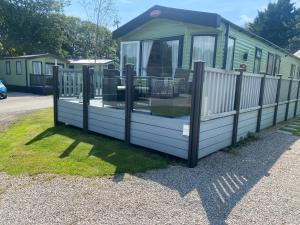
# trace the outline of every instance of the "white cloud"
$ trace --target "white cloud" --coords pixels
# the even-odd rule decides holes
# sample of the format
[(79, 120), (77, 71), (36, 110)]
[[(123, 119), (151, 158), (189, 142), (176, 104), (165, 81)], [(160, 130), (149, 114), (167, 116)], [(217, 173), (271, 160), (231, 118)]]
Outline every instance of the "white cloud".
[(240, 15), (239, 19), (240, 17), (240, 24), (243, 24), (248, 23), (253, 21), (253, 18), (250, 17), (244, 14)]

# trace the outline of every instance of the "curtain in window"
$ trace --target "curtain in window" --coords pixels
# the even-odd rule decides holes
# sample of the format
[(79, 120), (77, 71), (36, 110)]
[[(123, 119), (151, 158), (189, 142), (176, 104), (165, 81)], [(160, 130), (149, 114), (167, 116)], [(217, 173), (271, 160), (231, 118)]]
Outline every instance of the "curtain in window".
[(122, 43), (122, 49), (121, 54), (122, 52), (121, 59), (121, 60), (122, 69), (121, 74), (125, 69), (126, 64), (133, 64), (135, 73), (138, 74), (139, 66), (139, 47), (140, 43), (138, 42), (125, 42), (127, 43)]
[(33, 74), (40, 74), (38, 75), (42, 74), (42, 66), (41, 62), (33, 62)]
[(213, 36), (195, 36), (193, 40), (193, 45), (192, 62), (194, 62), (200, 60), (205, 61), (207, 67), (213, 67), (214, 58), (215, 42), (215, 37)]
[(45, 68), (46, 66), (46, 75), (53, 75), (53, 65), (49, 64), (46, 64)]
[(153, 43), (153, 41), (144, 41), (142, 44), (142, 75), (143, 77), (147, 76), (147, 68), (149, 60), (150, 54), (152, 49)]
[(5, 63), (6, 67), (6, 74), (10, 74), (11, 72), (10, 62), (9, 61)]
[(16, 74), (21, 74), (22, 72), (21, 63), (22, 62), (18, 61), (16, 63)]
[(267, 74), (272, 75), (274, 75), (274, 55), (269, 53), (268, 60), (267, 70)]
[(178, 68), (178, 63), (179, 45), (179, 41), (177, 40), (173, 40), (175, 41), (169, 41), (170, 47), (171, 45), (172, 57), (172, 77), (174, 77), (176, 69)]
[(233, 62), (234, 52), (234, 48), (235, 40), (233, 38), (229, 38), (228, 40), (227, 53), (226, 65), (226, 69), (230, 70), (233, 69)]

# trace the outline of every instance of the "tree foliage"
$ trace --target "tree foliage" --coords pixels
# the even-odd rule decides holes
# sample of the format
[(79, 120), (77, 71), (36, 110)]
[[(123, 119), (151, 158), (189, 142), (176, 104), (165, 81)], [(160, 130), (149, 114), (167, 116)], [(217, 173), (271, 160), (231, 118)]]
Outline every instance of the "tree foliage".
[(247, 29), (256, 34), (265, 38), (281, 47), (293, 52), (299, 49), (300, 35), (300, 10), (296, 8), (294, 3), (289, 0), (278, 0), (277, 2), (268, 4), (267, 9), (258, 12), (258, 16), (254, 20), (254, 22), (246, 25)]
[[(0, 55), (14, 55), (33, 54), (49, 52), (63, 57), (74, 58), (83, 58), (95, 56), (95, 36), (96, 24), (91, 22), (83, 21), (75, 17), (68, 17), (63, 14), (63, 9), (70, 2), (67, 0), (0, 0), (0, 47)], [(115, 57), (115, 50), (116, 43), (112, 40), (111, 33), (107, 28), (102, 26), (98, 29), (99, 40), (98, 45), (99, 53), (99, 57)]]

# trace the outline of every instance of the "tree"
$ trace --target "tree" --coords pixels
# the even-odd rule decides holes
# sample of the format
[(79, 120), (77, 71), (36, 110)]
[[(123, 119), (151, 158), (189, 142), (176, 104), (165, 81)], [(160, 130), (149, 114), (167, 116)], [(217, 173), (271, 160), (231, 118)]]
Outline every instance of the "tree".
[(108, 27), (109, 25), (118, 24), (117, 14), (116, 12), (115, 5), (115, 1), (113, 0), (81, 0), (81, 3), (86, 13), (86, 14), (90, 21), (96, 24), (95, 31), (94, 30), (95, 38), (95, 60), (99, 57), (100, 53), (99, 42), (100, 44), (100, 33), (101, 35), (100, 29), (103, 27)]
[[(296, 46), (292, 43), (299, 41), (299, 29), (296, 28), (296, 18), (299, 17), (299, 9), (296, 9), (295, 4), (288, 0), (278, 0), (277, 2), (268, 4), (267, 9), (258, 12), (258, 16), (255, 18), (254, 22), (246, 25), (246, 28), (250, 31), (274, 43), (283, 48), (293, 51), (295, 51)], [(299, 18), (298, 21), (299, 24)]]
[(1, 0), (0, 13), (2, 16), (2, 23), (0, 23), (0, 35), (4, 48), (4, 54), (10, 55), (31, 54), (46, 52), (62, 55), (61, 49), (62, 41), (63, 41), (62, 34), (63, 30), (61, 18), (64, 6), (68, 3), (68, 1), (60, 0)]
[[(95, 46), (95, 40), (96, 36), (95, 34), (96, 26), (94, 23), (87, 21), (82, 21), (78, 18), (74, 17), (65, 17), (64, 42), (62, 48), (67, 52), (68, 52), (70, 57), (75, 59), (82, 58), (90, 58), (94, 57), (96, 53)], [(98, 41), (98, 52), (99, 50), (98, 56), (104, 58), (116, 58), (116, 48), (117, 46), (116, 41), (112, 40), (112, 35), (111, 31), (104, 27), (100, 27), (98, 30), (98, 37), (100, 37)]]

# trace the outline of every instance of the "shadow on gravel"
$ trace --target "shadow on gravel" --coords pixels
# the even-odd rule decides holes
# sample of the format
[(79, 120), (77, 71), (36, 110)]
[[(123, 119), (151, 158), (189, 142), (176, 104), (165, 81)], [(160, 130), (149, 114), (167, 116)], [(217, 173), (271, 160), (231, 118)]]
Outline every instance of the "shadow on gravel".
[(278, 133), (274, 133), (256, 141), (251, 142), (240, 148), (238, 154), (233, 154), (226, 152), (218, 152), (200, 160), (197, 167), (192, 169), (184, 167), (171, 167), (166, 170), (162, 170), (151, 173), (146, 173), (142, 178), (147, 180), (151, 180), (178, 192), (183, 197), (196, 189), (210, 224), (215, 225), (222, 225), (226, 224), (226, 220), (232, 210), (241, 199), (264, 177), (270, 175), (269, 171), (280, 157), (297, 139), (296, 137)]

